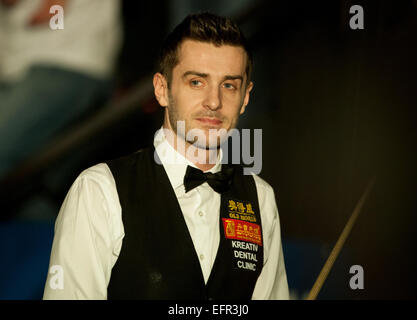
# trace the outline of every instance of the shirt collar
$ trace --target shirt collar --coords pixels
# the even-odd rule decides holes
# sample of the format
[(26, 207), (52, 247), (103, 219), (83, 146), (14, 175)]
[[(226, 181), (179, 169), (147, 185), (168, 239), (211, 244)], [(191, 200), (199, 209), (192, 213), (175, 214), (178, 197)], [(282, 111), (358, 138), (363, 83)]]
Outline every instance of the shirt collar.
[[(162, 127), (155, 133), (154, 140), (154, 146), (159, 158), (161, 161), (167, 174), (171, 184), (174, 189), (183, 186), (183, 182), (186, 171), (188, 165), (197, 168), (195, 165), (174, 149), (174, 148), (168, 141), (165, 136), (164, 130), (169, 130)], [(215, 173), (221, 171), (221, 162), (223, 154), (221, 147), (215, 166), (206, 172)]]

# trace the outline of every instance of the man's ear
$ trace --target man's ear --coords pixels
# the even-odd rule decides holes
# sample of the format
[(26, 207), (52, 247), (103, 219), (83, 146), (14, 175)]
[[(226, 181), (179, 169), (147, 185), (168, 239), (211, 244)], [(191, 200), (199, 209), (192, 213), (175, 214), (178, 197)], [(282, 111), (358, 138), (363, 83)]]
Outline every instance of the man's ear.
[(246, 86), (245, 91), (244, 101), (243, 103), (240, 112), (240, 114), (243, 114), (247, 105), (249, 102), (250, 93), (253, 88), (254, 84), (252, 81)]
[(154, 93), (157, 100), (162, 107), (164, 107), (168, 106), (168, 85), (165, 76), (158, 72), (154, 75), (153, 79)]

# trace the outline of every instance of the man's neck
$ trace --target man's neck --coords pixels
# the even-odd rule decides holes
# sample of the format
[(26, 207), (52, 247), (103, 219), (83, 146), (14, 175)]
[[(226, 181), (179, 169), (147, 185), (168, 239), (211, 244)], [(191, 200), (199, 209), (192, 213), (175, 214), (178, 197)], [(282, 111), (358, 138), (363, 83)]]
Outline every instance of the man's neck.
[(170, 134), (166, 136), (168, 143), (181, 155), (192, 163), (198, 168), (203, 171), (207, 171), (211, 169), (216, 165), (219, 154), (220, 149), (211, 149), (199, 148), (192, 144), (188, 142), (183, 138), (177, 136), (174, 131), (164, 126), (164, 130), (170, 130)]

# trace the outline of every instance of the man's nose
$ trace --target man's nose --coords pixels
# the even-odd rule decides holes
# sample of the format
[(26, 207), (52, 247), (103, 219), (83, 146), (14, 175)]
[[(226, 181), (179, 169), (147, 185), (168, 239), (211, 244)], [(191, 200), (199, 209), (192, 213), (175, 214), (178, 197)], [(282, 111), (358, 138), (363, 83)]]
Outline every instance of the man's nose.
[(221, 108), (221, 89), (216, 86), (215, 86), (208, 88), (208, 89), (206, 93), (205, 99), (203, 102), (204, 106), (208, 108), (213, 111), (218, 109)]

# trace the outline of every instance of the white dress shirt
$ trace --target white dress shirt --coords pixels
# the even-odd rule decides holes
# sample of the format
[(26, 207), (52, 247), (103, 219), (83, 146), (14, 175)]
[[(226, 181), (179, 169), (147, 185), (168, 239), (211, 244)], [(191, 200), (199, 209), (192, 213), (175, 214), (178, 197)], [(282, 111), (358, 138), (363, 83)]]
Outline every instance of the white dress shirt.
[[(50, 267), (44, 291), (44, 299), (107, 299), (107, 287), (110, 280), (112, 268), (115, 264), (123, 245), (124, 230), (122, 219), (122, 211), (114, 179), (108, 165), (101, 163), (82, 172), (72, 185), (63, 203), (55, 224), (55, 232), (50, 261)], [(155, 136), (154, 145), (176, 195), (198, 256), (205, 282), (208, 280), (216, 255), (220, 240), (219, 222), (220, 208), (220, 194), (214, 191), (206, 182), (185, 194), (183, 181), (187, 165), (195, 166), (177, 152), (164, 137), (163, 130), (159, 130)], [(252, 299), (289, 299), (288, 287), (281, 242), (280, 224), (273, 188), (260, 177), (254, 175), (259, 203), (262, 225), (264, 252), (264, 266), (255, 286)], [(217, 163), (209, 172), (215, 173), (221, 170), (221, 151)], [(57, 285), (57, 266), (61, 272), (61, 285)]]

